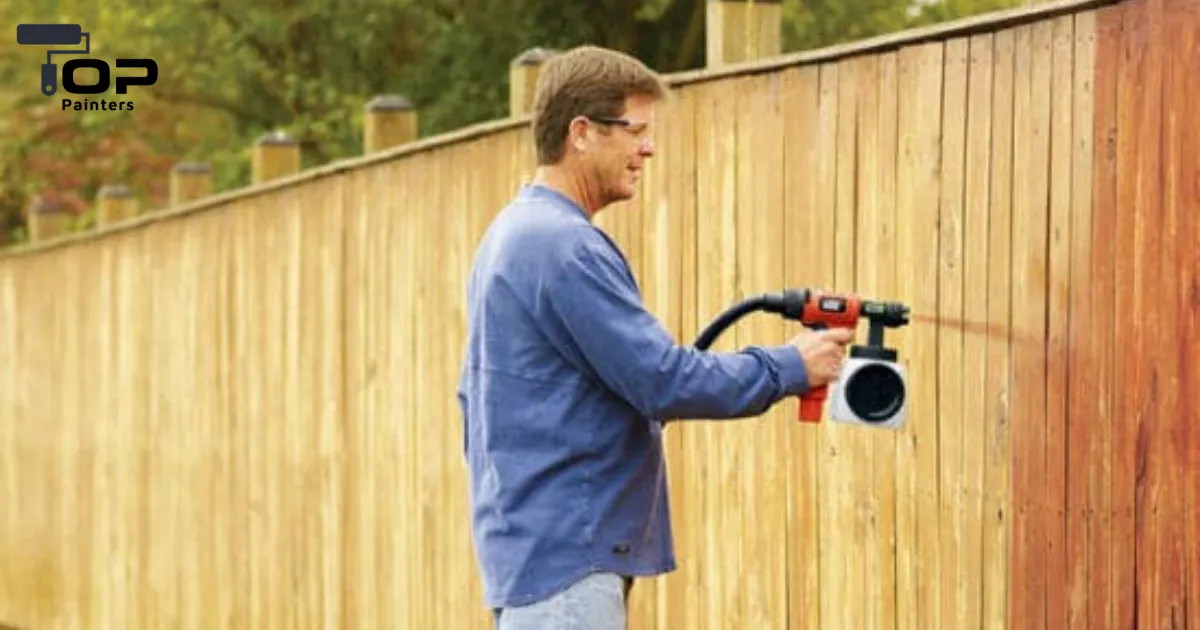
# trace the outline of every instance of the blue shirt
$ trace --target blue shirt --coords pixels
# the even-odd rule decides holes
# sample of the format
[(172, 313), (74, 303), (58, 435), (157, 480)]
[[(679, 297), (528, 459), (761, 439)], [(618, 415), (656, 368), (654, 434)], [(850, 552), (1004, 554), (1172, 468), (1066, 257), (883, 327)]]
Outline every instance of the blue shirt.
[(469, 472), (472, 530), (488, 607), (525, 605), (553, 594), (591, 571), (610, 571), (633, 576), (658, 575), (675, 569), (661, 431), (669, 420), (735, 418), (760, 415), (781, 398), (805, 392), (808, 380), (799, 352), (793, 346), (753, 347), (730, 353), (705, 352), (677, 344), (643, 303), (634, 277), (621, 251), (570, 199), (548, 188), (529, 184), (496, 216), (477, 248), (467, 285), (468, 338), (457, 395), (463, 417), (464, 453)]

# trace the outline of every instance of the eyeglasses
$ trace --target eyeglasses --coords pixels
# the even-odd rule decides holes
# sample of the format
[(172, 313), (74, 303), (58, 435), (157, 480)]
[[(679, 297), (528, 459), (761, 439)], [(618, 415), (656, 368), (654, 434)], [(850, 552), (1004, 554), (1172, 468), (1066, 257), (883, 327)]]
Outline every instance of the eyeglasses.
[(617, 117), (588, 116), (589, 119), (597, 123), (622, 127), (636, 139), (643, 142), (647, 141), (650, 128), (649, 123), (640, 121), (634, 121), (627, 118)]

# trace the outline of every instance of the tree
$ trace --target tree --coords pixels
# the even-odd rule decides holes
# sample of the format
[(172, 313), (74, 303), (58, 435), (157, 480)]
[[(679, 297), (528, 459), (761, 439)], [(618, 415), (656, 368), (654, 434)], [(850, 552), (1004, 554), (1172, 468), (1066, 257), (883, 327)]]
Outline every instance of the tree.
[[(136, 101), (133, 112), (66, 112), (36, 89), (44, 50), (0, 47), (0, 84), (10, 96), (0, 104), (0, 238), (22, 238), (21, 206), (32, 194), (57, 194), (85, 213), (100, 186), (119, 180), (141, 191), (145, 206), (165, 204), (167, 173), (174, 162), (187, 159), (211, 162), (217, 191), (246, 184), (249, 177), (249, 150), (257, 136), (279, 127), (301, 140), (306, 166), (360, 153), (362, 105), (379, 93), (403, 93), (418, 109), (421, 135), (435, 134), (507, 115), (508, 64), (518, 53), (535, 46), (562, 49), (587, 42), (630, 52), (663, 73), (702, 67), (705, 62), (705, 0), (594, 0), (590, 3), (531, 0), (270, 0), (246, 4), (235, 0), (184, 0), (158, 5), (128, 0), (29, 0), (0, 7), (5, 23), (76, 21), (92, 34), (92, 55), (109, 60), (119, 57), (153, 57), (161, 72), (156, 85), (119, 98), (110, 92), (100, 98)], [(786, 51), (818, 47), (1014, 5), (1021, 0), (945, 0), (908, 5), (887, 0), (784, 0), (783, 44)]]

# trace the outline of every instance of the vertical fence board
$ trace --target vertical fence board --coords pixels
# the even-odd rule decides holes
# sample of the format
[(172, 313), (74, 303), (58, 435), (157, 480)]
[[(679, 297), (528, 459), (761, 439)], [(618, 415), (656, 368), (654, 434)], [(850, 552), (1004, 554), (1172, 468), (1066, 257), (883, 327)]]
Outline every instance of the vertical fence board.
[(996, 32), (994, 42), (994, 87), (992, 101), (991, 171), (989, 175), (988, 226), (987, 331), (984, 401), (985, 407), (985, 514), (983, 540), (983, 628), (994, 629), (1009, 628), (1010, 571), (1012, 566), (1010, 534), (1014, 507), (1011, 497), (1011, 376), (1012, 232), (1015, 64), (1016, 33), (1012, 29)]
[[(837, 551), (837, 560), (823, 563), (822, 621), (838, 627), (863, 627), (865, 607), (854, 603), (860, 593), (860, 585), (864, 583), (862, 546), (865, 542), (863, 532), (859, 529), (857, 467), (862, 458), (851, 452), (850, 435), (853, 430), (843, 425), (832, 424), (823, 420), (822, 424), (813, 428), (822, 439), (817, 464), (825, 474), (820, 485), (822, 509), (821, 538), (823, 548)], [(855, 235), (855, 203), (857, 100), (857, 75), (861, 72), (863, 56), (839, 61), (837, 76), (837, 101), (835, 141), (827, 158), (833, 171), (833, 204), (827, 210), (832, 218), (832, 237), (826, 246), (831, 250), (832, 274), (816, 288), (853, 290)], [(823, 419), (828, 420), (827, 405)]]
[[(1158, 325), (1154, 330), (1156, 345), (1164, 359), (1156, 364), (1158, 430), (1154, 441), (1159, 450), (1151, 456), (1156, 467), (1157, 484), (1151, 509), (1157, 520), (1156, 540), (1157, 564), (1150, 569), (1162, 577), (1157, 614), (1150, 617), (1148, 625), (1188, 627), (1187, 530), (1188, 469), (1195, 469), (1195, 456), (1200, 450), (1190, 446), (1186, 401), (1196, 390), (1195, 384), (1185, 380), (1186, 364), (1200, 358), (1200, 347), (1189, 347), (1186, 339), (1187, 269), (1182, 263), (1184, 253), (1200, 244), (1200, 235), (1189, 230), (1185, 215), (1194, 214), (1197, 206), (1180, 203), (1181, 178), (1179, 166), (1183, 164), (1179, 141), (1191, 130), (1193, 142), (1200, 117), (1193, 114), (1190, 121), (1181, 118), (1187, 116), (1184, 82), (1194, 82), (1195, 76), (1179, 72), (1193, 63), (1196, 55), (1195, 30), (1200, 27), (1195, 18), (1196, 10), (1170, 1), (1161, 1), (1155, 5), (1159, 38), (1165, 45), (1159, 49), (1163, 87), (1160, 117), (1161, 135), (1159, 156), (1162, 182), (1162, 206), (1161, 247), (1157, 247), (1160, 285), (1154, 300), (1159, 300)], [(1172, 49), (1193, 51), (1191, 55), (1170, 54)], [(1194, 169), (1190, 181), (1197, 182)], [(1157, 252), (1151, 245), (1151, 257)], [(1191, 63), (1178, 60), (1192, 58)]]
[[(899, 228), (896, 204), (898, 127), (898, 53), (888, 52), (879, 57), (876, 119), (872, 120), (871, 111), (865, 113), (864, 134), (875, 133), (875, 139), (866, 143), (868, 156), (874, 154), (874, 162), (867, 162), (862, 185), (865, 208), (874, 211), (874, 224), (864, 228), (873, 233), (875, 252), (864, 265), (870, 272), (864, 279), (864, 290), (880, 296), (897, 298), (896, 236)], [(902, 434), (884, 431), (874, 433), (871, 453), (872, 483), (875, 492), (874, 525), (871, 531), (874, 541), (873, 564), (868, 567), (868, 575), (877, 576), (870, 581), (876, 585), (872, 596), (877, 606), (868, 627), (883, 629), (895, 628), (897, 624), (896, 559), (897, 553), (896, 522), (896, 449)], [(887, 341), (889, 347), (897, 347), (894, 338)]]
[[(736, 106), (736, 93), (719, 84), (697, 85), (697, 119), (726, 123), (697, 125), (696, 145), (697, 215), (697, 306), (700, 325), (705, 325), (736, 300), (736, 147), (734, 143), (737, 123), (727, 112)], [(698, 482), (703, 484), (705, 509), (710, 518), (704, 528), (705, 542), (701, 556), (704, 577), (703, 592), (741, 593), (741, 569), (727, 572), (724, 567), (741, 567), (741, 542), (744, 536), (739, 507), (744, 499), (740, 486), (741, 463), (748, 453), (734, 423), (706, 422), (693, 429), (702, 439), (701, 449), (710, 457)], [(743, 625), (738, 596), (722, 598), (706, 597), (707, 627), (716, 628)], [(740, 333), (744, 325), (738, 324), (729, 329), (713, 343), (711, 350), (733, 350), (741, 345)]]
[[(679, 284), (679, 332), (682, 342), (689, 343), (697, 336), (703, 323), (699, 321), (697, 304), (698, 280), (693, 272), (706, 252), (700, 251), (697, 235), (698, 211), (696, 177), (696, 135), (701, 122), (696, 119), (697, 99), (694, 91), (681, 91), (678, 95), (678, 132), (674, 134), (672, 180), (679, 198), (672, 198), (671, 214), (680, 244), (677, 256), (679, 267), (671, 273)], [(708, 598), (703, 588), (703, 566), (694, 560), (702, 555), (705, 527), (691, 515), (704, 512), (703, 477), (697, 474), (704, 466), (702, 439), (693, 424), (667, 430), (678, 434), (682, 455), (669, 483), (683, 499), (683, 505), (675, 509), (675, 521), (681, 524), (676, 530), (682, 533), (678, 550), (685, 592), (682, 615), (668, 617), (668, 623), (659, 623), (663, 629), (681, 623), (691, 628), (704, 628), (702, 602)]]
[(961, 243), (964, 285), (961, 329), (963, 333), (962, 416), (962, 445), (959, 500), (958, 508), (963, 512), (961, 552), (958, 558), (956, 584), (957, 627), (978, 629), (983, 627), (985, 580), (987, 565), (984, 561), (984, 541), (986, 526), (986, 445), (991, 429), (987, 422), (986, 376), (988, 367), (987, 345), (996, 334), (986, 326), (988, 303), (988, 279), (991, 260), (988, 218), (989, 213), (993, 106), (995, 69), (994, 36), (986, 33), (972, 36), (969, 45), (964, 180), (963, 238)]
[(1096, 19), (1095, 110), (1093, 127), (1095, 136), (1091, 252), (1091, 291), (1087, 302), (1092, 319), (1090, 378), (1095, 380), (1095, 415), (1090, 424), (1093, 437), (1089, 442), (1089, 504), (1092, 517), (1089, 527), (1090, 572), (1088, 591), (1097, 595), (1089, 601), (1088, 628), (1107, 629), (1116, 628), (1114, 598), (1117, 581), (1113, 574), (1115, 553), (1114, 483), (1114, 454), (1118, 416), (1116, 406), (1116, 349), (1115, 345), (1116, 303), (1117, 167), (1117, 148), (1120, 130), (1117, 125), (1119, 43), (1124, 9), (1118, 6), (1098, 10)]
[[(656, 155), (651, 158), (649, 171), (643, 183), (647, 213), (646, 258), (652, 270), (647, 275), (647, 307), (659, 315), (663, 324), (681, 344), (688, 344), (695, 334), (684, 323), (684, 295), (689, 292), (681, 285), (689, 277), (682, 272), (690, 263), (683, 260), (686, 239), (685, 216), (693, 205), (691, 184), (694, 176), (689, 159), (692, 155), (691, 138), (691, 101), (685, 93), (676, 90), (659, 109), (655, 137)], [(670, 506), (671, 526), (677, 542), (677, 554), (690, 558), (699, 527), (685, 517), (694, 512), (688, 464), (690, 460), (689, 433), (681, 424), (669, 424), (664, 431), (667, 472), (673, 498)], [(694, 603), (689, 603), (690, 585), (694, 578), (695, 566), (684, 562), (676, 572), (660, 580), (650, 580), (633, 595), (644, 599), (649, 621), (640, 627), (668, 628), (692, 614)], [(658, 587), (649, 594), (648, 589)]]
[(965, 156), (969, 67), (969, 39), (955, 38), (945, 42), (940, 163), (941, 179), (938, 222), (937, 319), (937, 446), (938, 474), (937, 483), (940, 561), (937, 575), (940, 592), (940, 620), (945, 626), (963, 627), (965, 612), (959, 594), (960, 586), (967, 582), (958, 572), (959, 561), (965, 552), (962, 514), (964, 469), (963, 445), (964, 427), (963, 408), (964, 334), (961, 326), (964, 304), (964, 246)]
[[(666, 294), (670, 286), (663, 268), (666, 263), (663, 255), (672, 251), (669, 232), (665, 227), (666, 213), (661, 210), (668, 197), (665, 167), (669, 164), (660, 158), (653, 156), (643, 161), (640, 176), (635, 186), (638, 203), (629, 207), (612, 208), (611, 212), (638, 215), (633, 220), (634, 225), (628, 232), (628, 238), (639, 232), (637, 240), (622, 244), (623, 248), (637, 248), (641, 261), (640, 270), (635, 270), (645, 306), (653, 313), (665, 329), (673, 333), (676, 328), (673, 321), (675, 315), (669, 304)], [(666, 602), (659, 593), (667, 587), (664, 580), (642, 580), (637, 580), (629, 601), (629, 627), (653, 630), (659, 626), (658, 613)], [(657, 143), (664, 134), (669, 134), (669, 122), (661, 104), (655, 114), (655, 128), (650, 130), (652, 140)], [(664, 464), (669, 473), (676, 455), (673, 451), (674, 434), (663, 433)]]
[(232, 443), (238, 446), (231, 454), (231, 471), (236, 480), (238, 501), (233, 521), (241, 544), (233, 574), (238, 576), (241, 610), (235, 622), (249, 625), (253, 623), (258, 593), (254, 583), (256, 532), (253, 526), (263, 508), (254, 481), (263, 479), (255, 474), (254, 459), (259, 453), (253, 440), (260, 428), (258, 405), (261, 399), (255, 388), (255, 380), (262, 372), (255, 369), (261, 360), (261, 353), (256, 351), (254, 329), (251, 320), (262, 326), (261, 312), (253, 308), (251, 301), (254, 294), (252, 285), (257, 275), (252, 264), (254, 234), (249, 229), (250, 217), (235, 206), (228, 208), (229, 305), (231, 321), (235, 322), (230, 332), (230, 363), (222, 368), (230, 385), (230, 422), (233, 427)]
[(82, 626), (93, 625), (97, 602), (94, 591), (99, 585), (94, 576), (94, 565), (102, 561), (103, 552), (91, 537), (91, 528), (76, 527), (72, 523), (95, 523), (98, 514), (96, 497), (89, 487), (98, 457), (94, 444), (101, 433), (95, 413), (95, 398), (93, 390), (96, 379), (88, 370), (95, 364), (91, 339), (95, 334), (98, 314), (95, 310), (96, 284), (87, 272), (97, 245), (91, 243), (69, 253), (69, 301), (72, 317), (69, 335), (72, 341), (64, 376), (70, 381), (63, 384), (67, 391), (65, 424), (70, 427), (72, 451), (65, 452), (62, 462), (64, 476), (71, 481), (58, 500), (63, 501), (68, 523), (65, 554), (71, 567), (71, 594), (76, 603), (73, 618)]
[[(779, 76), (761, 75), (746, 78), (739, 87), (736, 114), (738, 164), (736, 182), (738, 204), (736, 208), (738, 295), (744, 297), (779, 290), (783, 283), (781, 263), (785, 244), (782, 218), (783, 174), (779, 168), (783, 158), (779, 101)], [(779, 533), (788, 531), (783, 506), (773, 499), (786, 484), (782, 466), (787, 453), (780, 447), (785, 431), (796, 428), (775, 408), (760, 417), (730, 424), (730, 432), (736, 432), (741, 441), (737, 455), (744, 498), (741, 507), (744, 532), (741, 594), (745, 607), (743, 624), (757, 628), (786, 628), (785, 554), (777, 553)], [(759, 312), (740, 323), (738, 345), (783, 343), (787, 332), (780, 318)]]
[[(391, 341), (389, 361), (396, 383), (387, 414), (379, 416), (378, 423), (396, 425), (395, 440), (390, 443), (395, 453), (420, 453), (420, 442), (416, 437), (422, 423), (401, 420), (418, 417), (420, 409), (420, 380), (426, 373), (413, 367), (419, 365), (417, 351), (418, 338), (415, 314), (421, 312), (418, 302), (419, 256), (418, 245), (425, 237), (420, 232), (419, 205), (412, 200), (412, 191), (421, 187), (423, 178), (418, 173), (420, 155), (389, 168), (394, 184), (387, 196), (391, 203), (380, 209), (391, 214), (391, 228), (388, 246), (392, 256), (391, 276), (396, 286), (388, 325)], [(396, 572), (399, 597), (394, 613), (397, 626), (414, 627), (427, 618), (423, 607), (429, 598), (429, 592), (422, 587), (426, 581), (423, 575), (425, 565), (419, 531), (418, 506), (423, 481), (419, 470), (425, 458), (410, 456), (384, 455), (396, 463), (397, 470), (386, 475), (396, 480), (394, 490), (397, 498), (391, 532), (392, 554), (384, 562)]]
[[(803, 278), (797, 286), (833, 287), (836, 264), (835, 244), (837, 188), (837, 146), (840, 126), (842, 122), (839, 85), (843, 64), (829, 63), (819, 67), (818, 134), (811, 142), (817, 146), (816, 197), (807, 212), (813, 216), (801, 229), (810, 235), (803, 246), (812, 253), (807, 266), (801, 267)], [(820, 597), (817, 606), (822, 624), (831, 623), (830, 603), (845, 586), (838, 576), (842, 559), (829, 542), (837, 533), (829, 521), (838, 517), (840, 505), (830, 503), (826, 494), (832, 475), (826, 470), (821, 475), (824, 454), (828, 451), (823, 427), (810, 427), (814, 443), (812, 464), (817, 473), (816, 484), (813, 491), (817, 507), (815, 515)]]
[(1040, 22), (1017, 30), (1015, 66), (1013, 240), (1013, 371), (1013, 430), (1014, 502), (1018, 505), (1013, 533), (1012, 599), (1012, 623), (1025, 628), (1045, 627), (1046, 559), (1045, 523), (1047, 510), (1045, 445), (1046, 441), (1046, 329), (1047, 325), (1049, 156), (1052, 23)]
[(1176, 313), (1174, 324), (1163, 325), (1165, 348), (1178, 355), (1172, 359), (1177, 372), (1165, 389), (1170, 403), (1163, 416), (1175, 423), (1172, 433), (1173, 458), (1164, 464), (1173, 476), (1165, 485), (1171, 512), (1164, 521), (1176, 528), (1167, 539), (1166, 559), (1171, 562), (1172, 596), (1171, 622), (1177, 627), (1200, 628), (1200, 467), (1195, 463), (1200, 451), (1200, 374), (1200, 252), (1200, 221), (1195, 210), (1200, 207), (1200, 117), (1193, 108), (1200, 91), (1195, 78), (1200, 71), (1200, 8), (1186, 0), (1166, 0), (1164, 10), (1167, 63), (1164, 98), (1163, 163), (1165, 171), (1165, 205), (1173, 226), (1163, 231), (1176, 237), (1174, 247), (1163, 261), (1164, 276), (1173, 276), (1174, 284), (1165, 292), (1164, 313)]
[(1064, 628), (1068, 621), (1069, 595), (1068, 586), (1069, 568), (1077, 559), (1068, 555), (1066, 545), (1068, 465), (1067, 445), (1070, 424), (1066, 409), (1069, 324), (1074, 313), (1070, 302), (1072, 255), (1070, 243), (1074, 227), (1071, 220), (1072, 176), (1073, 72), (1074, 17), (1067, 14), (1051, 20), (1049, 105), (1050, 109), (1048, 159), (1049, 189), (1048, 194), (1046, 312), (1046, 345), (1045, 474), (1042, 484), (1045, 497), (1044, 520), (1044, 560), (1046, 564), (1045, 623), (1047, 628)]
[[(941, 627), (940, 614), (941, 591), (937, 573), (940, 565), (937, 482), (938, 469), (937, 326), (919, 320), (895, 337), (908, 373), (909, 422), (897, 448), (897, 521), (899, 616), (899, 627), (908, 629)], [(941, 125), (944, 45), (930, 42), (900, 51), (900, 130), (897, 205), (897, 260), (899, 271), (897, 292), (916, 314), (936, 318), (938, 297), (936, 276), (938, 263)]]
[[(22, 390), (29, 368), (19, 369), (22, 349), (18, 330), (29, 330), (18, 306), (18, 275), (21, 270), (21, 264), (0, 265), (0, 322), (5, 322), (0, 327), (0, 373), (7, 377), (0, 379), (0, 418), (17, 418), (24, 415)], [(22, 466), (28, 466), (37, 461), (39, 454), (36, 448), (25, 444), (20, 424), (5, 421), (0, 426), (0, 492), (11, 501), (22, 501), (22, 518), (34, 520), (36, 507), (25, 501), (25, 480), (20, 471)], [(31, 600), (27, 582), (24, 586), (17, 577), (15, 568), (29, 569), (19, 553), (22, 531), (14, 509), (0, 513), (0, 549), (6, 550), (10, 569), (0, 572), (0, 592), (9, 594), (8, 599), (0, 599), (0, 619), (16, 619), (19, 613), (16, 598), (28, 605)]]
[[(820, 197), (827, 188), (822, 186), (819, 178), (823, 139), (833, 136), (831, 128), (820, 124), (822, 113), (832, 111), (823, 99), (823, 70), (815, 65), (785, 70), (782, 74), (781, 103), (783, 150), (781, 168), (787, 175), (783, 183), (783, 206), (787, 209), (782, 218), (782, 229), (786, 236), (786, 246), (781, 256), (784, 264), (782, 280), (785, 286), (805, 286), (818, 282), (827, 263), (818, 256), (829, 215), (819, 211)], [(787, 455), (787, 526), (784, 537), (787, 560), (788, 610), (790, 628), (819, 628), (822, 596), (820, 541), (821, 502), (818, 494), (817, 437), (814, 431), (791, 430), (783, 440)], [(794, 419), (799, 410), (795, 401), (786, 401), (779, 407), (785, 419)]]
[[(1150, 0), (1136, 4), (1139, 18), (1130, 44), (1148, 43), (1140, 57), (1139, 90), (1131, 110), (1139, 143), (1129, 165), (1135, 172), (1132, 183), (1137, 222), (1134, 228), (1134, 285), (1138, 330), (1135, 342), (1161, 357), (1178, 342), (1166, 340), (1165, 327), (1176, 327), (1171, 297), (1175, 270), (1162, 267), (1163, 255), (1170, 256), (1177, 233), (1167, 212), (1165, 166), (1162, 161), (1165, 138), (1163, 92), (1168, 80), (1168, 61), (1161, 43), (1165, 34), (1163, 0)], [(1135, 381), (1139, 387), (1132, 412), (1137, 419), (1134, 498), (1136, 620), (1141, 627), (1167, 627), (1182, 622), (1177, 616), (1182, 612), (1180, 575), (1172, 547), (1182, 534), (1177, 527), (1183, 515), (1175, 500), (1166, 497), (1168, 487), (1177, 487), (1173, 452), (1179, 440), (1175, 429), (1177, 411), (1170, 406), (1179, 385), (1171, 382), (1175, 368), (1171, 361), (1158, 359), (1150, 362), (1142, 361)]]
[(1102, 431), (1099, 420), (1095, 368), (1096, 348), (1092, 342), (1094, 314), (1090, 304), (1090, 297), (1096, 286), (1093, 282), (1091, 265), (1093, 241), (1093, 211), (1094, 97), (1095, 13), (1075, 15), (1073, 40), (1072, 117), (1070, 156), (1070, 215), (1069, 326), (1066, 351), (1066, 452), (1064, 464), (1066, 471), (1066, 511), (1064, 555), (1069, 564), (1064, 578), (1068, 628), (1090, 628), (1090, 609), (1105, 595), (1090, 590), (1095, 569), (1093, 562), (1096, 552), (1092, 535), (1095, 520), (1090, 488), (1097, 461), (1094, 436)]
[[(23, 370), (18, 370), (20, 352), (18, 329), (24, 328), (21, 313), (17, 306), (16, 274), (20, 268), (16, 265), (0, 265), (0, 330), (0, 373), (6, 376), (0, 379), (0, 418), (16, 418), (23, 415), (19, 395)], [(22, 437), (18, 425), (12, 422), (0, 423), (0, 494), (10, 501), (21, 501), (23, 495), (18, 463), (25, 463), (37, 454), (30, 449), (21, 452)], [(15, 510), (9, 509), (0, 514), (0, 549), (13, 550), (17, 548), (19, 524), (15, 522)], [(0, 591), (12, 597), (25, 594), (11, 568), (7, 571), (0, 571)], [(15, 603), (0, 599), (0, 619), (15, 617)], [(10, 566), (20, 562), (15, 553), (9, 552)]]
[[(678, 422), (665, 433), (679, 571), (636, 582), (630, 628), (1107, 628), (1200, 626), (1200, 475), (1190, 463), (1200, 451), (1200, 406), (1192, 400), (1200, 345), (1200, 258), (1186, 248), (1200, 240), (1197, 117), (1183, 108), (1196, 95), (1198, 9), (1186, 0), (1113, 0), (1110, 6), (1078, 8), (869, 51), (804, 58), (794, 65), (683, 82), (659, 111), (656, 145), (634, 199), (610, 208), (596, 220), (625, 250), (651, 312), (685, 345), (719, 312), (743, 297), (788, 286), (821, 287), (904, 301), (913, 308), (913, 323), (886, 336), (908, 370), (909, 424), (900, 432), (797, 423), (794, 399), (749, 422)], [(467, 512), (462, 426), (455, 394), (465, 333), (465, 281), (478, 239), (536, 167), (527, 126), (513, 126), (224, 200), (190, 214), (139, 222), (82, 241), (0, 260), (0, 487), (15, 509), (0, 515), (0, 623), (22, 628), (131, 627), (488, 627)], [(758, 313), (723, 334), (715, 350), (787, 342), (792, 324)]]
[(1137, 627), (1136, 579), (1136, 492), (1140, 418), (1139, 401), (1146, 383), (1142, 377), (1145, 362), (1141, 360), (1143, 308), (1137, 292), (1138, 261), (1135, 234), (1143, 220), (1144, 205), (1138, 203), (1139, 161), (1138, 152), (1143, 143), (1138, 134), (1138, 102), (1145, 90), (1141, 83), (1146, 75), (1144, 48), (1147, 43), (1145, 17), (1129, 3), (1122, 5), (1124, 24), (1121, 39), (1108, 45), (1119, 45), (1121, 52), (1118, 64), (1117, 136), (1115, 234), (1115, 252), (1118, 263), (1115, 270), (1114, 367), (1113, 382), (1115, 415), (1114, 419), (1112, 488), (1113, 538), (1112, 572), (1113, 626), (1117, 628)]
[[(855, 276), (850, 288), (875, 299), (895, 299), (893, 281), (896, 229), (894, 195), (896, 88), (896, 55), (864, 58), (856, 78), (859, 92), (855, 149), (858, 175), (854, 190), (857, 201), (857, 216), (854, 227), (857, 246), (854, 251)], [(856, 514), (859, 520), (862, 581), (850, 591), (864, 601), (862, 628), (891, 628), (895, 626), (894, 463), (896, 431), (847, 431), (845, 436), (851, 438), (857, 475), (855, 480)], [(862, 332), (859, 328), (856, 343), (863, 343)], [(891, 345), (893, 340), (885, 338), (885, 343)]]
[(379, 241), (388, 234), (376, 221), (389, 215), (370, 211), (364, 190), (373, 178), (379, 178), (384, 169), (348, 174), (342, 188), (345, 213), (343, 240), (343, 296), (341, 301), (344, 339), (344, 397), (343, 488), (345, 499), (342, 511), (341, 570), (345, 580), (342, 590), (343, 622), (349, 626), (380, 625), (380, 618), (369, 612), (372, 601), (381, 594), (374, 590), (385, 575), (376, 564), (374, 550), (380, 548), (370, 508), (378, 495), (377, 477), (371, 469), (375, 457), (367, 429), (376, 406), (377, 387), (372, 387), (382, 346), (375, 326), (387, 309), (387, 294), (370, 280), (386, 276), (381, 268), (371, 269), (387, 256)]

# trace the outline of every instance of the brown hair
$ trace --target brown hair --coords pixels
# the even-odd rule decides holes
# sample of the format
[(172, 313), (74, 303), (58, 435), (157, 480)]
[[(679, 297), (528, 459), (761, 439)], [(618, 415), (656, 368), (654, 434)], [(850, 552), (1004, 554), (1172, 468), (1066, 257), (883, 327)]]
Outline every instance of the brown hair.
[(639, 60), (623, 52), (590, 45), (583, 45), (553, 56), (546, 62), (539, 75), (533, 106), (532, 122), (539, 165), (553, 164), (562, 158), (569, 123), (575, 116), (613, 117), (622, 115), (626, 97), (633, 95), (646, 95), (661, 99), (668, 94), (668, 89), (659, 76)]

